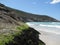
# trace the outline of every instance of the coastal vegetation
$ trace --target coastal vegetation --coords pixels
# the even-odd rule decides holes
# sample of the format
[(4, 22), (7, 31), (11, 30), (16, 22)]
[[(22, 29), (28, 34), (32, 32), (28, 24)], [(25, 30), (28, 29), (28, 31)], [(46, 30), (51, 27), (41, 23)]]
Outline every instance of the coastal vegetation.
[[(40, 33), (32, 28), (30, 28), (28, 25), (25, 24), (24, 22), (23, 25), (20, 25), (20, 26), (16, 26), (16, 28), (14, 28), (14, 30), (12, 28), (11, 29), (10, 28), (9, 29), (8, 28), (6, 29), (5, 27), (4, 30), (2, 31), (2, 33), (0, 33), (0, 45), (45, 45), (45, 43), (40, 40), (39, 37), (39, 35)], [(3, 32), (4, 31), (4, 32)]]
[[(39, 39), (39, 35), (40, 33), (37, 31), (35, 29), (28, 27), (29, 26), (23, 25), (22, 27), (19, 27), (17, 29), (20, 30), (20, 33), (18, 33), (18, 35), (15, 35), (13, 41), (10, 41), (9, 43), (6, 43), (6, 45), (45, 45), (45, 43)], [(24, 28), (23, 28), (24, 27)], [(21, 29), (22, 29), (22, 30)]]
[(17, 28), (13, 30), (11, 29), (6, 29), (6, 28), (2, 30), (0, 30), (0, 45), (6, 45), (4, 44), (10, 42), (8, 41), (13, 41), (14, 37), (20, 34), (21, 34), (22, 31), (28, 29), (28, 26), (25, 24), (24, 24), (20, 26), (15, 27)]

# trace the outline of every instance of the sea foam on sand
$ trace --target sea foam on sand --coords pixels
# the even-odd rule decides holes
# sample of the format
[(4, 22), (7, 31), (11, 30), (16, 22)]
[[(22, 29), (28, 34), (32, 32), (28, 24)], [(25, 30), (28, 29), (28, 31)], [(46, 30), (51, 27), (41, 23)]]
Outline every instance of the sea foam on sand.
[(45, 25), (41, 24), (37, 25), (30, 23), (25, 23), (27, 24), (31, 27), (35, 29), (36, 30), (41, 33), (39, 36), (40, 39), (47, 45), (60, 45), (60, 26), (54, 25)]

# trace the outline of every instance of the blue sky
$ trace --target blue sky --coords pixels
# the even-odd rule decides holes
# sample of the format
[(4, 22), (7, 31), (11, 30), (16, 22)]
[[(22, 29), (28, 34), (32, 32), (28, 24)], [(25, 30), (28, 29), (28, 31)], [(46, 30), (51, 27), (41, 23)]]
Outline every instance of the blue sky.
[(24, 11), (35, 14), (47, 15), (57, 19), (60, 20), (60, 0), (0, 0), (0, 3), (5, 4), (7, 6), (20, 10)]

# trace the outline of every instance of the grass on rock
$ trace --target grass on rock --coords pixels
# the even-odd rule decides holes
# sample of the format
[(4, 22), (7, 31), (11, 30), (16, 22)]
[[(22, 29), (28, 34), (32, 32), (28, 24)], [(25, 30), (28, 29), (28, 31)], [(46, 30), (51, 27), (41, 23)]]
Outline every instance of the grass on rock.
[[(0, 33), (0, 45), (6, 45), (4, 44), (10, 42), (8, 41), (13, 41), (14, 37), (17, 35), (21, 34), (20, 31), (21, 33), (24, 29), (28, 29), (28, 26), (25, 24), (24, 24), (20, 26), (15, 27), (17, 28), (13, 30), (11, 29), (7, 29), (6, 31), (6, 29), (1, 32), (3, 33)], [(9, 24), (9, 26), (10, 26), (10, 25)], [(8, 32), (8, 30), (9, 30), (9, 31)]]

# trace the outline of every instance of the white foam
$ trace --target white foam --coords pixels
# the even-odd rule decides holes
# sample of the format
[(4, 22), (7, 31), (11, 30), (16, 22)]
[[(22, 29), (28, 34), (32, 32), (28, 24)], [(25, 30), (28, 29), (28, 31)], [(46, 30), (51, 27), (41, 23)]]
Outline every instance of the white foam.
[(60, 26), (58, 25), (46, 25), (40, 24), (40, 26), (52, 27), (60, 28)]
[(41, 31), (52, 33), (59, 34), (60, 36), (60, 26), (56, 25), (50, 25), (38, 24), (40, 25), (29, 23), (25, 23), (27, 24), (31, 27), (35, 29), (40, 32)]

